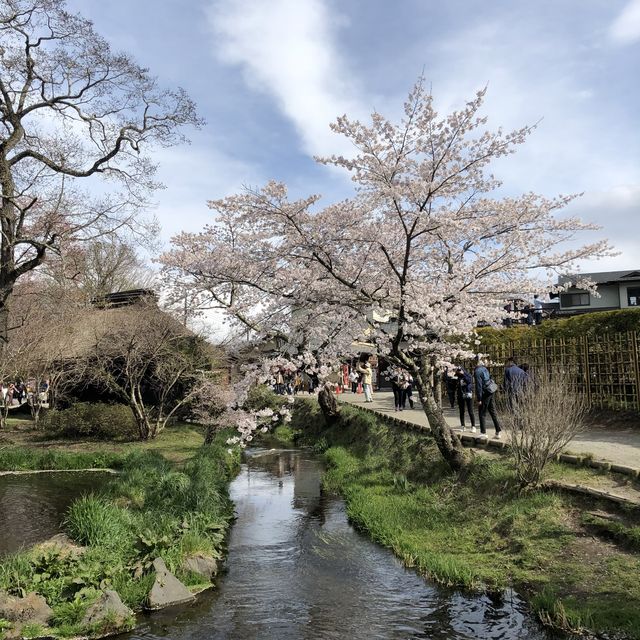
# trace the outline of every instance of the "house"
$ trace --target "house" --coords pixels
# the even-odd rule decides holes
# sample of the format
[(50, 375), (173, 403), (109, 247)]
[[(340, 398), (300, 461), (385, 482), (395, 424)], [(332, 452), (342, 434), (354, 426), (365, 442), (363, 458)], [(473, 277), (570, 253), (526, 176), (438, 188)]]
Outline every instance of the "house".
[[(594, 296), (584, 289), (577, 288), (574, 284), (566, 291), (559, 294), (559, 302), (558, 315), (573, 315), (595, 311), (603, 311), (636, 307), (640, 307), (640, 270), (629, 270), (627, 271), (618, 271), (580, 274), (579, 279), (588, 279), (596, 283), (598, 296)], [(558, 284), (576, 283), (578, 276), (560, 277)]]

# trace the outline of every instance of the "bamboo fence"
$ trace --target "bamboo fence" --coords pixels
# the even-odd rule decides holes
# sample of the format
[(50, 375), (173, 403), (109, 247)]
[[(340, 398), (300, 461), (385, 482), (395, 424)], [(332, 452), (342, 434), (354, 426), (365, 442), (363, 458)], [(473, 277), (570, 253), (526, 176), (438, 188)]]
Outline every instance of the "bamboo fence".
[(500, 380), (500, 367), (508, 357), (513, 357), (518, 364), (528, 363), (533, 376), (536, 370), (557, 370), (571, 377), (577, 389), (585, 394), (592, 408), (640, 411), (640, 333), (635, 331), (625, 332), (567, 338), (537, 339), (525, 342), (516, 341), (498, 345), (488, 345), (483, 348), (492, 364), (496, 379)]

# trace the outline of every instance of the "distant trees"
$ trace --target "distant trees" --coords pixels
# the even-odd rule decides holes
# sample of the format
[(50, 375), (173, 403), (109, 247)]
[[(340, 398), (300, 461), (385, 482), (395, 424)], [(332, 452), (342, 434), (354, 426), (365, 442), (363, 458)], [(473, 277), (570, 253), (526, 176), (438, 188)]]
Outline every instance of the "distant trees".
[(43, 263), (47, 254), (58, 249), (62, 240), (86, 240), (135, 226), (138, 213), (158, 184), (154, 179), (155, 166), (146, 152), (152, 147), (172, 145), (182, 140), (183, 126), (200, 124), (193, 103), (182, 89), (168, 90), (159, 87), (155, 78), (126, 55), (112, 52), (108, 43), (95, 32), (91, 22), (66, 11), (64, 0), (0, 0), (0, 340), (6, 342), (10, 327), (7, 306), (17, 281)]
[(58, 300), (64, 298), (80, 306), (88, 306), (111, 293), (127, 290), (153, 288), (155, 276), (151, 269), (145, 265), (138, 253), (139, 245), (134, 239), (114, 235), (85, 242), (65, 243), (56, 255), (50, 256), (40, 268), (36, 279), (43, 296)]

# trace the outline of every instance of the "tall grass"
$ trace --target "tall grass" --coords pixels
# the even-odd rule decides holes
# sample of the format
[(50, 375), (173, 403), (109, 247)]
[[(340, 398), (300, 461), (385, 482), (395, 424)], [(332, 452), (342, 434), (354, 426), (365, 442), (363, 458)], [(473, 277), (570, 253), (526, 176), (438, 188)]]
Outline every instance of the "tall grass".
[(132, 535), (131, 526), (131, 518), (127, 510), (118, 507), (104, 497), (90, 495), (81, 497), (72, 503), (67, 513), (65, 521), (65, 528), (72, 538), (82, 545), (122, 548), (130, 543)]

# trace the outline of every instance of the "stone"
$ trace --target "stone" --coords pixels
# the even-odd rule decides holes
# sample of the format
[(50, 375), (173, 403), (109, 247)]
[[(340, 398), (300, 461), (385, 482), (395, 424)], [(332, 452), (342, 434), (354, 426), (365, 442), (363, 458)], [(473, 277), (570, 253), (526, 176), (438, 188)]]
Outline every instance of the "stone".
[(592, 459), (588, 461), (589, 466), (592, 468), (608, 471), (611, 469), (611, 463), (604, 460), (600, 460)]
[(23, 598), (12, 596), (4, 592), (0, 592), (0, 617), (12, 623), (31, 623), (45, 625), (50, 621), (53, 616), (53, 611), (48, 605), (44, 597), (33, 592), (29, 593)]
[(174, 605), (187, 603), (191, 602), (195, 599), (193, 595), (167, 568), (162, 558), (156, 558), (153, 563), (153, 567), (155, 571), (155, 578), (154, 583), (148, 597), (147, 608), (151, 610), (155, 610)]
[(610, 468), (611, 472), (619, 473), (635, 478), (638, 476), (638, 471), (635, 467), (625, 466), (627, 465), (612, 464)]
[(115, 630), (127, 626), (133, 615), (133, 611), (123, 603), (118, 593), (112, 590), (105, 590), (100, 596), (88, 609), (82, 621), (83, 627), (89, 627), (107, 622), (110, 629)]
[(559, 457), (560, 462), (576, 465), (580, 465), (583, 459), (579, 456), (568, 454), (562, 453)]
[(181, 566), (182, 571), (194, 573), (210, 581), (216, 575), (218, 568), (216, 560), (209, 556), (202, 554), (196, 554), (185, 559)]
[(65, 557), (68, 556), (80, 556), (86, 552), (87, 548), (76, 544), (73, 540), (63, 533), (60, 533), (35, 546), (37, 550), (46, 551), (56, 551)]

